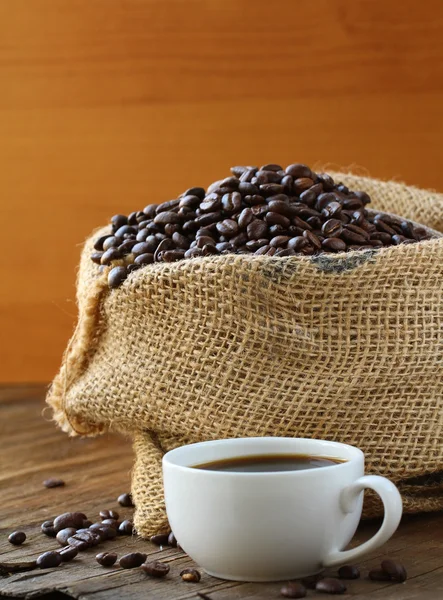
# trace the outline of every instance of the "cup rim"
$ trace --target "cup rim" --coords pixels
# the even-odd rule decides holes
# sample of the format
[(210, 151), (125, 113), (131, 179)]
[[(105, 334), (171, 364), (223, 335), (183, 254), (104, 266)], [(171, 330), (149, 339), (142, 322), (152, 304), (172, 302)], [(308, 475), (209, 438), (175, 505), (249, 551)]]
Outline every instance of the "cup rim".
[[(344, 468), (355, 461), (359, 459), (364, 461), (364, 452), (357, 447), (345, 443), (315, 438), (286, 437), (274, 436), (250, 436), (252, 437), (230, 438), (203, 441), (189, 444), (185, 444), (167, 452), (162, 459), (163, 468), (169, 466), (184, 472), (191, 472), (195, 475), (205, 476), (228, 477), (240, 477), (287, 476), (294, 477), (307, 476), (308, 474), (317, 473), (317, 469), (307, 469), (296, 471), (274, 471), (252, 472), (219, 471), (213, 470), (196, 469), (194, 465), (184, 465), (178, 464), (173, 460), (175, 456), (180, 454), (186, 448), (192, 448), (227, 445), (234, 442), (247, 442), (272, 440), (310, 442), (320, 442), (332, 448), (346, 448), (355, 454), (348, 458), (343, 462), (325, 466), (321, 469), (335, 469)], [(337, 454), (337, 458), (341, 457)]]

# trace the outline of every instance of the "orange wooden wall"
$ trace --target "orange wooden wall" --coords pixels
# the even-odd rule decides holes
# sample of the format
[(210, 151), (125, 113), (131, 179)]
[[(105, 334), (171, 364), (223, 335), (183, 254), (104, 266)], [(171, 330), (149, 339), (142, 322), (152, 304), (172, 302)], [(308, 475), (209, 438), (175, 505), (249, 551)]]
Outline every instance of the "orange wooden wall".
[(74, 284), (80, 245), (87, 234), (113, 214), (138, 209), (150, 202), (170, 199), (191, 185), (206, 184), (226, 174), (232, 164), (303, 161), (311, 164), (338, 167), (358, 166), (362, 172), (443, 190), (443, 1), (295, 0), (266, 2), (262, 0), (0, 0), (0, 201), (1, 205), (0, 298), (0, 381), (49, 381), (56, 371), (75, 320)]

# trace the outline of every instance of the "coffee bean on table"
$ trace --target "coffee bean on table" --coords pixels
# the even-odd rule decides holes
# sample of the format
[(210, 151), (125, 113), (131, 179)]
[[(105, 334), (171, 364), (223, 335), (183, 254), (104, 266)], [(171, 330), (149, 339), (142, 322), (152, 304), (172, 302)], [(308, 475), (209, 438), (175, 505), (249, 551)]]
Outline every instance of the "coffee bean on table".
[(360, 577), (360, 573), (359, 568), (353, 565), (342, 565), (338, 570), (338, 574), (341, 579), (351, 579), (349, 580), (361, 578)]
[(11, 544), (16, 545), (20, 545), (24, 543), (26, 539), (26, 535), (24, 532), (20, 531), (14, 531), (8, 536), (8, 540)]
[(332, 578), (323, 578), (318, 581), (316, 585), (315, 590), (319, 592), (333, 594), (344, 594), (347, 589), (343, 582), (338, 579)]
[(103, 552), (96, 555), (96, 561), (101, 565), (107, 567), (114, 565), (117, 559), (117, 554), (112, 552)]
[(68, 512), (60, 515), (55, 518), (53, 524), (56, 533), (65, 528), (70, 527), (77, 529), (81, 528), (83, 524), (83, 521), (87, 518), (85, 514), (80, 512)]
[(36, 565), (41, 569), (51, 568), (56, 567), (60, 565), (62, 561), (62, 559), (59, 552), (53, 551), (49, 551), (42, 554), (38, 557), (36, 561)]
[(163, 546), (168, 545), (168, 540), (170, 533), (165, 533), (167, 534), (157, 534), (150, 537), (150, 542), (158, 546)]
[(47, 488), (50, 488), (61, 487), (65, 485), (65, 482), (61, 479), (54, 478), (50, 478), (43, 481), (43, 486)]
[(118, 534), (123, 535), (132, 535), (133, 531), (133, 522), (129, 520), (125, 520), (120, 523), (120, 524), (118, 528)]
[(71, 537), (76, 534), (77, 530), (75, 528), (69, 527), (68, 527), (57, 532), (56, 537), (57, 540), (60, 545), (64, 546), (68, 545), (68, 541), (67, 540)]
[(200, 581), (201, 577), (201, 575), (199, 571), (195, 569), (192, 568), (188, 568), (181, 571), (180, 575), (183, 581), (195, 583)]
[(76, 557), (78, 553), (77, 549), (71, 546), (66, 546), (58, 550), (58, 552), (62, 560), (62, 562), (68, 562), (72, 560)]
[(390, 559), (386, 559), (381, 562), (381, 567), (382, 571), (388, 574), (392, 580), (400, 583), (404, 582), (407, 578), (407, 573), (405, 567), (401, 563), (394, 561)]
[(49, 520), (42, 523), (41, 528), (42, 533), (43, 533), (49, 537), (56, 537), (56, 533), (57, 533), (54, 528), (54, 525), (53, 521)]
[(280, 592), (281, 596), (288, 598), (305, 598), (307, 594), (307, 590), (302, 583), (294, 582), (289, 582), (281, 588)]
[(159, 578), (164, 577), (169, 573), (170, 569), (169, 565), (160, 561), (153, 561), (149, 562), (146, 562), (141, 565), (141, 569), (147, 574), (153, 577)]
[(129, 553), (121, 557), (119, 561), (120, 566), (125, 569), (130, 569), (138, 567), (142, 565), (145, 561), (148, 555), (143, 553), (137, 552), (132, 552), (134, 553)]
[(171, 532), (168, 537), (168, 545), (172, 547), (177, 547), (178, 543), (173, 532)]
[(371, 570), (370, 570), (368, 575), (369, 579), (373, 580), (374, 581), (391, 581), (391, 578), (389, 574), (384, 571), (380, 569), (373, 569)]

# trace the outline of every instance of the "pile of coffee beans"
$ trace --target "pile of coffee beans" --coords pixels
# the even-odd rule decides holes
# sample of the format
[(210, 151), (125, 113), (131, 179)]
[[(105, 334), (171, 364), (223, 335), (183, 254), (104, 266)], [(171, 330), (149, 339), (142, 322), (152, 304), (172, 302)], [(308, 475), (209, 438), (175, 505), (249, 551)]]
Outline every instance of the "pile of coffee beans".
[(108, 271), (108, 283), (111, 288), (118, 287), (132, 271), (156, 262), (171, 262), (198, 257), (222, 255), (230, 253), (281, 257), (362, 250), (422, 241), (431, 237), (425, 229), (401, 218), (381, 213), (369, 213), (366, 207), (371, 201), (366, 192), (349, 190), (344, 184), (335, 182), (327, 173), (316, 173), (305, 164), (292, 164), (285, 168), (276, 164), (268, 164), (261, 167), (232, 167), (232, 176), (209, 186), (207, 190), (201, 187), (194, 187), (187, 190), (178, 198), (158, 204), (151, 204), (128, 215), (114, 215), (111, 220), (111, 232), (97, 239), (90, 259)]

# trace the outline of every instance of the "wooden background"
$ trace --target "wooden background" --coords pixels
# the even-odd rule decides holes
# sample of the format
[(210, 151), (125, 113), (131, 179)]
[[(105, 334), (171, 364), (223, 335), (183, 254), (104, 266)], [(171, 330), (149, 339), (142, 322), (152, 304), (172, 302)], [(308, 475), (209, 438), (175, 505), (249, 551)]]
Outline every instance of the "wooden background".
[(295, 0), (266, 2), (253, 0), (0, 0), (0, 201), (1, 205), (0, 312), (0, 381), (49, 381), (56, 371), (75, 320), (74, 281), (80, 246), (86, 235), (113, 214), (141, 208), (148, 203), (170, 199), (191, 185), (206, 184), (226, 174), (231, 165), (297, 161), (343, 168), (354, 166), (361, 172), (443, 190), (443, 1)]

